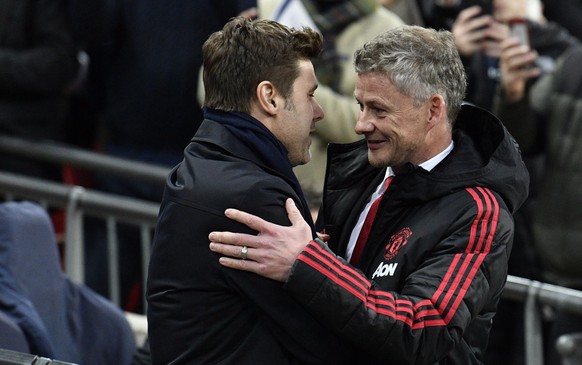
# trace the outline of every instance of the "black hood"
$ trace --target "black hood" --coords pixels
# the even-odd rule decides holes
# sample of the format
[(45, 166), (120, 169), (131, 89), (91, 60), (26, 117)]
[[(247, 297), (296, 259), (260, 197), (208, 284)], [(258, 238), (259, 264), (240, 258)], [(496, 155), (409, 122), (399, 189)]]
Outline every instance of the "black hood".
[[(392, 183), (399, 186), (398, 192), (391, 197), (410, 203), (431, 200), (471, 186), (480, 186), (489, 188), (500, 194), (511, 212), (515, 213), (526, 200), (529, 190), (529, 174), (521, 157), (519, 146), (500, 121), (492, 113), (471, 104), (464, 103), (453, 130), (454, 149), (445, 159), (430, 172), (410, 163), (400, 171)], [(328, 171), (327, 187), (335, 190), (349, 188), (349, 184), (356, 184), (354, 180), (346, 180), (344, 176), (353, 176), (358, 179), (380, 179), (384, 170), (370, 166), (367, 160), (367, 149), (365, 140), (349, 144), (333, 144), (328, 148), (331, 160), (327, 163), (335, 171)]]

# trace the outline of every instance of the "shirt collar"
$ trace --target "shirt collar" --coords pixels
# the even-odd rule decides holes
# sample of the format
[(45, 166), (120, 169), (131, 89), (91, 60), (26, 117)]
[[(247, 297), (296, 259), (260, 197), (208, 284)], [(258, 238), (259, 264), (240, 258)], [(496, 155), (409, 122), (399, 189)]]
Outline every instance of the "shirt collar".
[(451, 142), (447, 148), (432, 158), (420, 164), (419, 166), (428, 171), (430, 171), (437, 165), (447, 157), (454, 147), (454, 142), (451, 141)]
[[(452, 140), (448, 147), (438, 154), (430, 159), (420, 164), (419, 166), (428, 171), (430, 171), (437, 165), (447, 157), (454, 148), (454, 143)], [(394, 170), (390, 167), (387, 167), (385, 175), (385, 179), (391, 176), (395, 176)]]

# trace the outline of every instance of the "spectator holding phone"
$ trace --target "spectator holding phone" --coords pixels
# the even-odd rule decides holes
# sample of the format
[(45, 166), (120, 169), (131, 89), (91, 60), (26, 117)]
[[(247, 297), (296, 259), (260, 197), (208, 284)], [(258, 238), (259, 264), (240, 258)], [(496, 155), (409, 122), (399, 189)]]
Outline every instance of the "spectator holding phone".
[(450, 31), (456, 19), (461, 11), (472, 6), (479, 6), (483, 14), (491, 14), (492, 10), (492, 0), (378, 0), (383, 6), (396, 14), (406, 23), (411, 25), (415, 25), (437, 29), (445, 29)]
[[(530, 209), (532, 234), (531, 241), (537, 252), (541, 266), (539, 280), (580, 290), (582, 286), (582, 271), (579, 264), (582, 257), (580, 247), (582, 208), (582, 196), (580, 192), (580, 163), (574, 156), (582, 154), (580, 108), (582, 97), (580, 63), (582, 59), (582, 44), (571, 46), (558, 60), (553, 72), (545, 72), (538, 66), (540, 58), (536, 52), (522, 46), (518, 38), (509, 38), (501, 44), (502, 51), (500, 56), (501, 76), (501, 95), (495, 109), (517, 141), (529, 161), (540, 161), (539, 168), (532, 168), (532, 194), (526, 207)], [(556, 339), (562, 334), (582, 331), (582, 318), (563, 312), (556, 312), (547, 318), (546, 356), (545, 363), (552, 365), (561, 364), (561, 359), (555, 348)]]
[[(497, 105), (510, 103), (509, 109), (504, 107), (504, 112), (497, 115), (506, 124), (509, 118), (516, 118), (521, 121), (528, 113), (527, 106), (514, 102), (524, 97), (531, 83), (543, 73), (552, 69), (556, 58), (577, 41), (563, 28), (556, 24), (545, 21), (541, 14), (541, 6), (532, 6), (528, 0), (492, 0), (493, 7), (491, 14), (484, 13), (479, 6), (470, 7), (460, 12), (452, 28), (456, 43), (466, 68), (468, 77), (467, 101), (497, 113), (501, 112)], [(532, 177), (529, 199), (515, 215), (516, 235), (508, 270), (509, 274), (540, 280), (540, 266), (533, 240), (531, 214), (537, 192), (536, 177), (539, 171), (539, 155), (527, 154), (524, 158)], [(492, 328), (486, 363), (523, 364), (523, 343), (522, 306), (508, 300), (501, 300), (496, 319)], [(507, 51), (508, 43), (521, 55), (520, 62), (528, 66), (520, 69), (518, 74), (505, 72), (508, 65), (500, 63), (501, 54)], [(521, 131), (507, 127), (520, 144), (527, 142), (518, 136)], [(524, 38), (515, 38), (520, 28)], [(538, 147), (541, 143), (533, 142)]]
[(467, 92), (467, 100), (487, 109), (491, 108), (495, 88), (498, 78), (498, 71), (499, 43), (509, 36), (509, 27), (497, 19), (491, 14), (485, 13), (480, 6), (471, 6), (461, 11), (452, 26), (452, 30), (456, 44), (466, 69), (469, 82)]
[(556, 58), (576, 40), (565, 29), (554, 23), (549, 23), (543, 20), (538, 6), (533, 6), (537, 13), (532, 13), (527, 0), (492, 0), (493, 9), (491, 14), (484, 13), (482, 7), (474, 6), (462, 10), (452, 26), (452, 30), (457, 46), (467, 70), (469, 81), (469, 86), (467, 92), (467, 100), (486, 109), (491, 110), (501, 74), (499, 66), (499, 58), (501, 51), (500, 43), (511, 36), (511, 25), (516, 18), (522, 20), (521, 24), (526, 25), (530, 41), (530, 47), (537, 52), (540, 66), (547, 70), (551, 69)]
[[(543, 134), (533, 133), (543, 120), (536, 115), (527, 100), (531, 87), (541, 75), (550, 73), (555, 66), (557, 58), (578, 41), (558, 24), (529, 18), (518, 17), (506, 10), (506, 23), (513, 28), (510, 36), (499, 43), (499, 84), (492, 110), (498, 115), (518, 142), (524, 154), (524, 159), (531, 174), (530, 195), (516, 216), (516, 236), (512, 258), (509, 262), (509, 273), (515, 275), (548, 282), (547, 277), (541, 276), (543, 259), (536, 247), (536, 217), (540, 199), (547, 195), (546, 189), (540, 190), (541, 176), (548, 176), (549, 169), (543, 165), (545, 157)], [(522, 308), (515, 303), (501, 300), (499, 308), (498, 321), (493, 325), (489, 354), (491, 363), (498, 363), (501, 359), (508, 364), (523, 364), (523, 327), (520, 322), (523, 316)], [(553, 351), (555, 340), (548, 340), (548, 348)], [(553, 164), (557, 162), (555, 158), (550, 158)]]

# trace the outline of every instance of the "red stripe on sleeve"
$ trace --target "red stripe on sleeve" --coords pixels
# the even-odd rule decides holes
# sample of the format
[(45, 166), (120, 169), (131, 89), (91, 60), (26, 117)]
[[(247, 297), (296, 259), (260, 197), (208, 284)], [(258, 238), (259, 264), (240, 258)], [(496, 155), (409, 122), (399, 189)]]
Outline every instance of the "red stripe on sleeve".
[[(376, 312), (407, 324), (414, 329), (423, 328), (429, 326), (443, 326), (449, 323), (458, 309), (480, 267), (491, 247), (499, 218), (499, 206), (495, 197), (489, 189), (481, 188), (468, 188), (467, 191), (473, 198), (477, 207), (477, 213), (475, 219), (471, 225), (469, 239), (465, 252), (455, 255), (442, 281), (430, 300), (426, 299), (416, 303), (409, 300), (400, 299), (396, 300), (391, 292), (379, 290), (370, 290), (372, 285), (370, 280), (360, 272), (341, 261), (337, 257), (315, 243), (310, 243), (298, 258), (364, 303), (366, 307)], [(426, 318), (439, 316), (442, 318)], [(437, 306), (440, 299), (441, 303)]]

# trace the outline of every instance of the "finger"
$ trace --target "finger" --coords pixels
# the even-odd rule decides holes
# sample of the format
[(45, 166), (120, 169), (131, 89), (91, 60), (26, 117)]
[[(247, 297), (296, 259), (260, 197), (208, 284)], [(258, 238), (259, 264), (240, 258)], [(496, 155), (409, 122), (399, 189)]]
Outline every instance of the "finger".
[(481, 13), (481, 9), (479, 6), (475, 5), (467, 8), (461, 11), (458, 16), (457, 21), (457, 22), (461, 23), (467, 21), (467, 20), (476, 16)]
[(521, 69), (525, 67), (529, 67), (533, 65), (537, 58), (537, 54), (534, 52), (521, 52), (516, 54), (508, 60), (508, 64), (510, 68), (515, 69)]
[(269, 227), (270, 223), (264, 220), (259, 217), (246, 212), (235, 209), (230, 208), (225, 211), (225, 215), (229, 218), (242, 224), (243, 224), (252, 229), (259, 232), (266, 230)]
[(510, 32), (509, 28), (504, 24), (503, 24), (493, 21), (491, 25), (487, 28), (487, 37), (491, 39), (493, 39), (500, 42), (508, 38), (509, 38)]
[(328, 242), (330, 238), (330, 235), (325, 233), (317, 232), (316, 233), (318, 238), (324, 242)]
[(219, 263), (223, 266), (234, 269), (251, 272), (254, 273), (258, 273), (259, 267), (260, 267), (258, 263), (251, 260), (245, 260), (235, 259), (227, 257), (219, 257)]
[(298, 224), (305, 223), (305, 221), (301, 213), (295, 204), (295, 203), (292, 198), (288, 198), (286, 201), (286, 209), (288, 216), (289, 219), (293, 227), (294, 226)]
[(487, 16), (480, 16), (472, 19), (467, 23), (467, 27), (470, 32), (480, 32), (484, 36), (489, 32), (491, 27), (492, 19), (490, 16), (486, 15)]
[(503, 40), (501, 44), (501, 47), (505, 49), (515, 47), (521, 44), (521, 43), (518, 38), (512, 37), (508, 37)]
[(241, 246), (254, 247), (254, 243), (257, 239), (256, 236), (247, 234), (230, 232), (226, 232), (214, 231), (209, 234), (209, 240), (213, 242), (226, 244), (230, 245)]
[[(238, 259), (242, 259), (242, 246), (235, 246), (227, 244), (224, 244), (216, 242), (210, 242), (209, 247), (211, 251), (220, 254), (234, 258)], [(254, 249), (247, 247), (246, 261), (252, 259), (253, 253), (251, 253)]]
[(508, 48), (504, 50), (503, 57), (510, 65), (517, 62), (522, 62), (522, 60), (526, 60), (533, 61), (537, 58), (537, 52), (530, 51), (528, 47), (523, 45), (519, 45), (514, 47)]
[(486, 32), (483, 30), (477, 30), (479, 31), (475, 31), (468, 34), (466, 34), (465, 39), (466, 42), (475, 43), (481, 41), (486, 38)]
[(540, 75), (541, 75), (541, 69), (537, 67), (528, 67), (530, 68), (525, 68), (520, 71), (521, 75), (524, 79), (529, 79), (537, 77)]

